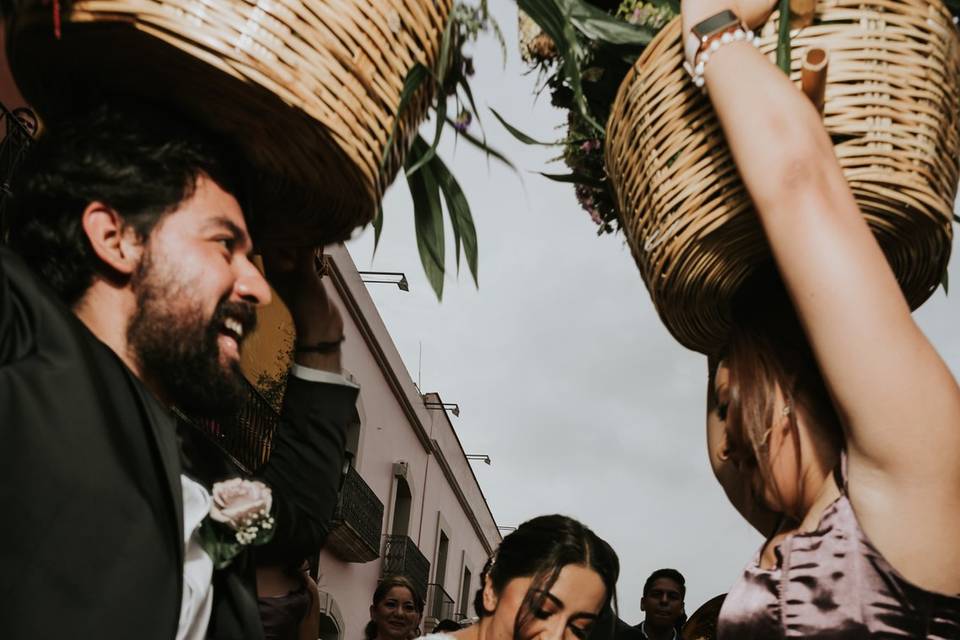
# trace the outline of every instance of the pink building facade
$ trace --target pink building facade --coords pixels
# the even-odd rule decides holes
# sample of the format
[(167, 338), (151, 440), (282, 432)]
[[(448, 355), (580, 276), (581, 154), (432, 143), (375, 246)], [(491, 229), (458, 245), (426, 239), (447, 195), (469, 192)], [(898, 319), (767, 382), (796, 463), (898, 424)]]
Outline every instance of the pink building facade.
[[(319, 580), (324, 615), (319, 636), (326, 640), (359, 640), (368, 621), (371, 597), (379, 579), (386, 574), (405, 574), (420, 588), (427, 601), (422, 629), (425, 633), (441, 618), (463, 619), (475, 616), (473, 601), (483, 566), (502, 538), (440, 397), (436, 393), (421, 394), (408, 372), (347, 250), (341, 246), (327, 250), (328, 292), (345, 319), (343, 364), (346, 374), (361, 387), (356, 419), (348, 435), (349, 468), (345, 472), (339, 503), (331, 534), (319, 558)], [(281, 304), (275, 302), (260, 315), (261, 328), (250, 338), (244, 355), (247, 376), (264, 389), (286, 368), (291, 338), (289, 318)]]

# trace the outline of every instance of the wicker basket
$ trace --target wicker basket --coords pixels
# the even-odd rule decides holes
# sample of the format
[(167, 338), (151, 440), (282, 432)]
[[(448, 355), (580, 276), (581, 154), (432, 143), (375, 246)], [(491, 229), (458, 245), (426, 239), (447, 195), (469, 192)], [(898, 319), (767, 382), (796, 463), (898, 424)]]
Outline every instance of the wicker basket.
[[(830, 52), (824, 120), (845, 175), (860, 207), (885, 252), (912, 308), (919, 306), (935, 290), (946, 267), (952, 241), (951, 218), (957, 186), (960, 151), (960, 40), (951, 16), (939, 0), (877, 0), (873, 5), (857, 0), (819, 1), (813, 25), (793, 31), (793, 80), (799, 81), (800, 59), (807, 48), (817, 46)], [(755, 268), (770, 261), (769, 248), (708, 99), (697, 90), (683, 70), (679, 18), (657, 36), (622, 83), (607, 126), (606, 163), (631, 249), (659, 314), (671, 333), (685, 346), (707, 354), (724, 343), (730, 324), (730, 303), (737, 290)], [(777, 41), (774, 15), (761, 32), (761, 50), (773, 60)]]
[(425, 86), (402, 115), (398, 137), (384, 170), (379, 167), (398, 108), (405, 75), (417, 61), (433, 68), (452, 0), (128, 0), (85, 0), (63, 5), (61, 38), (55, 38), (52, 3), (42, 0), (25, 0), (8, 25), (8, 53), (17, 83), (29, 102), (46, 118), (70, 107), (76, 96), (101, 91), (136, 95), (188, 113), (239, 143), (251, 162), (255, 227), (260, 241), (316, 245), (345, 239), (355, 227), (371, 222), (383, 192), (401, 165), (410, 140), (426, 113), (430, 96)]

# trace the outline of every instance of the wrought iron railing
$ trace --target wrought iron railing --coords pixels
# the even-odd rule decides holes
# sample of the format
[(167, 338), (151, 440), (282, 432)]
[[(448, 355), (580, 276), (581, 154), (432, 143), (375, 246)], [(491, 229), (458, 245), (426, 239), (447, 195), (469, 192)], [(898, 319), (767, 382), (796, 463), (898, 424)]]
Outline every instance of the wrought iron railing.
[(383, 558), (382, 575), (401, 575), (407, 577), (418, 591), (421, 598), (426, 596), (430, 565), (428, 560), (410, 538), (404, 535), (386, 535)]
[(450, 619), (454, 619), (454, 609), (455, 603), (451, 596), (445, 591), (441, 585), (434, 583), (428, 584), (426, 603), (427, 607), (426, 612), (426, 616), (437, 620)]
[(0, 144), (0, 243), (6, 242), (9, 225), (7, 218), (7, 204), (12, 191), (11, 187), (16, 170), (30, 146), (37, 131), (38, 125), (37, 119), (33, 112), (26, 108), (18, 108), (11, 111), (0, 103), (0, 119), (5, 134)]
[(325, 547), (340, 559), (350, 562), (369, 562), (379, 557), (379, 543), (383, 520), (384, 506), (375, 493), (351, 465), (344, 477), (330, 531)]
[(280, 416), (270, 403), (262, 396), (255, 386), (244, 379), (245, 385), (245, 394), (238, 412), (230, 418), (216, 420), (192, 417), (188, 415), (180, 414), (189, 423), (200, 430), (217, 444), (246, 473), (251, 474), (257, 471), (269, 458), (274, 434), (280, 421)]

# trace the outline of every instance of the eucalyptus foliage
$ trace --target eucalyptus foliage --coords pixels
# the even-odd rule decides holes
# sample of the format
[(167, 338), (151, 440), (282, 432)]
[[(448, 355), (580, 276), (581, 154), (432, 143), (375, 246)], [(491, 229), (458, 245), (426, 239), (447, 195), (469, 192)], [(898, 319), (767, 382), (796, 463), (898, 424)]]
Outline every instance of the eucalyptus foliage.
[[(408, 73), (405, 79), (394, 127), (389, 136), (381, 166), (385, 165), (396, 139), (400, 116), (420, 90), (429, 89), (434, 98), (431, 107), (436, 125), (428, 141), (419, 134), (415, 137), (407, 155), (404, 167), (405, 178), (413, 200), (417, 247), (425, 273), (438, 299), (442, 299), (446, 263), (444, 223), (444, 210), (451, 226), (454, 243), (454, 255), (458, 272), (462, 251), (474, 282), (478, 286), (478, 258), (477, 235), (470, 206), (459, 183), (437, 153), (437, 148), (446, 128), (452, 128), (457, 136), (515, 170), (513, 164), (501, 153), (488, 146), (469, 81), (473, 71), (473, 59), (463, 54), (463, 45), (475, 40), (482, 32), (491, 31), (500, 43), (505, 60), (506, 45), (499, 28), (489, 13), (486, 0), (482, 0), (477, 7), (459, 3), (454, 6), (443, 33), (439, 55), (434, 69), (418, 63)], [(382, 233), (383, 215), (381, 210), (374, 221), (375, 247)], [(480, 129), (480, 137), (470, 133), (467, 128), (475, 119)]]

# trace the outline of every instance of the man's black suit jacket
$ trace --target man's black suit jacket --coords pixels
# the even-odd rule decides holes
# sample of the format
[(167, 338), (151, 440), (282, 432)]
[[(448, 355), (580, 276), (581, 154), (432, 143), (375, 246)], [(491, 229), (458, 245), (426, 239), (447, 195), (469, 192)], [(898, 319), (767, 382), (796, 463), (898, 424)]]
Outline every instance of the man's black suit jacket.
[[(0, 246), (0, 638), (39, 640), (63, 637), (171, 640), (175, 637), (181, 601), (183, 559), (181, 461), (175, 420), (107, 346), (100, 342), (10, 250)], [(259, 475), (273, 489), (278, 532), (270, 546), (289, 557), (306, 556), (320, 548), (335, 504), (344, 448), (345, 428), (355, 410), (356, 388), (290, 379), (281, 424), (275, 436), (271, 459)], [(210, 638), (227, 639), (262, 638), (253, 585), (251, 554), (243, 554), (227, 570), (215, 572)]]

